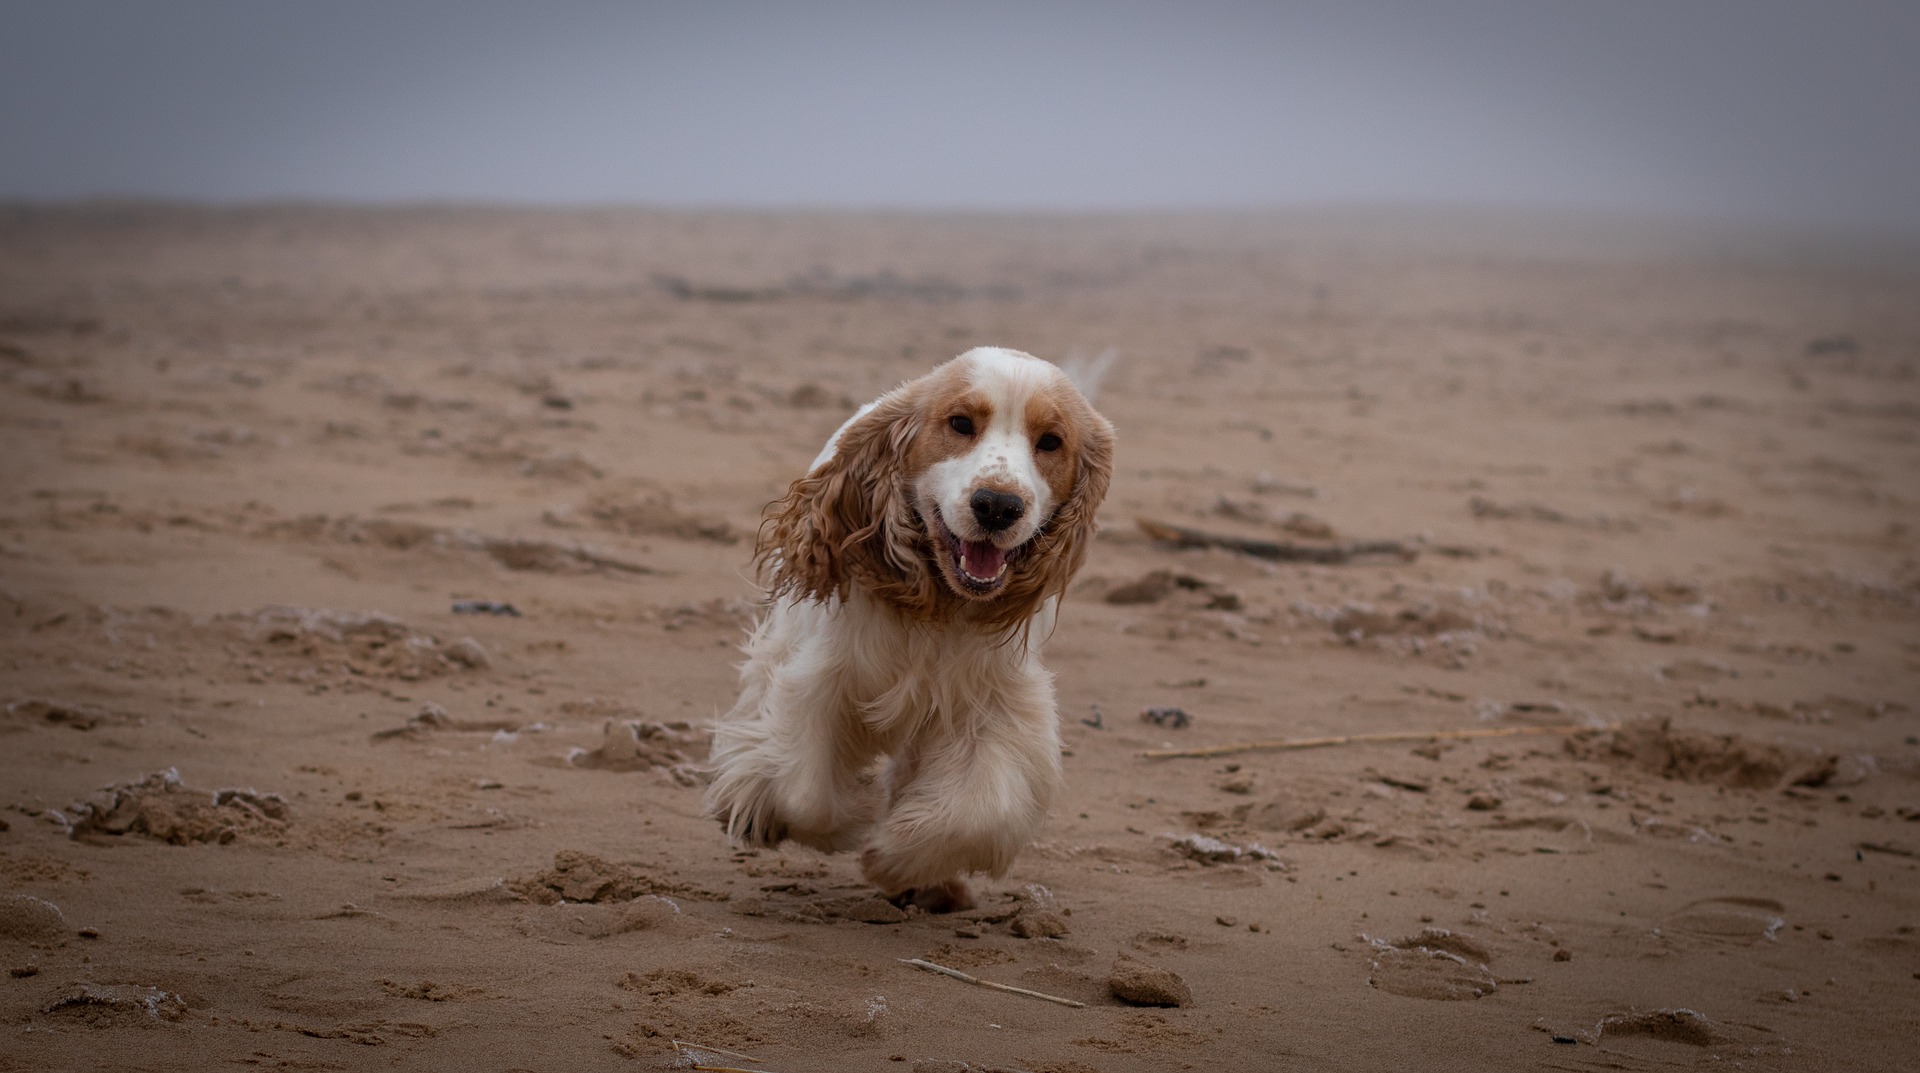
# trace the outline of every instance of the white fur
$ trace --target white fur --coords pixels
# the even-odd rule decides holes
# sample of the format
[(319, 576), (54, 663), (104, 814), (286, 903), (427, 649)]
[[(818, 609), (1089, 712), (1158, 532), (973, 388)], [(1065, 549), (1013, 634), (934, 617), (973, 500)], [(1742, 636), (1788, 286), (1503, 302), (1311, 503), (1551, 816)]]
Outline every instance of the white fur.
[[(856, 589), (845, 603), (784, 599), (774, 605), (747, 642), (740, 700), (715, 729), (709, 809), (729, 817), (729, 834), (740, 840), (769, 845), (783, 836), (829, 853), (864, 846), (867, 877), (890, 894), (934, 886), (974, 870), (1001, 876), (1040, 824), (1061, 780), (1057, 718), (1051, 677), (1024, 639), (963, 630), (903, 629), (893, 613)], [(1030, 631), (1037, 638), (1050, 631), (1054, 611), (1050, 600)], [(872, 759), (885, 756), (888, 765), (877, 786), (865, 778)]]
[[(739, 701), (715, 727), (706, 809), (723, 820), (735, 842), (768, 846), (787, 838), (830, 852), (860, 848), (865, 876), (891, 897), (952, 884), (971, 871), (1001, 876), (1041, 824), (1062, 778), (1053, 677), (1040, 663), (1037, 645), (1052, 630), (1057, 602), (1048, 598), (1023, 631), (991, 630), (964, 622), (909, 622), (856, 585), (844, 600), (787, 595), (774, 601), (746, 643)], [(1023, 417), (1027, 395), (1063, 377), (1052, 365), (1016, 352), (985, 348), (970, 352), (973, 387), (991, 397), (995, 416), (966, 453), (931, 467), (914, 485), (915, 497), (965, 539), (980, 532), (966, 499), (983, 478), (1019, 488), (1029, 510), (1001, 544), (1010, 547), (1029, 539), (1054, 507), (1052, 491), (1037, 470)], [(815, 469), (833, 457), (845, 424), (813, 463)]]
[(846, 429), (875, 408), (880, 400), (876, 400), (863, 405), (838, 428), (834, 432), (809, 466), (809, 472), (817, 470), (834, 456), (839, 442)]
[[(934, 465), (918, 481), (915, 489), (923, 515), (935, 508), (948, 528), (963, 539), (992, 542), (1002, 548), (1015, 548), (1032, 538), (1053, 507), (1052, 491), (1039, 474), (1034, 458), (1034, 446), (1024, 422), (1025, 399), (1065, 374), (1051, 364), (1022, 353), (1001, 348), (982, 347), (961, 356), (971, 362), (971, 385), (990, 400), (994, 412), (989, 426), (976, 430), (976, 444), (966, 453)], [(1018, 522), (999, 533), (988, 533), (978, 523), (968, 502), (975, 490), (989, 484), (1000, 486), (1024, 499), (1027, 509)]]

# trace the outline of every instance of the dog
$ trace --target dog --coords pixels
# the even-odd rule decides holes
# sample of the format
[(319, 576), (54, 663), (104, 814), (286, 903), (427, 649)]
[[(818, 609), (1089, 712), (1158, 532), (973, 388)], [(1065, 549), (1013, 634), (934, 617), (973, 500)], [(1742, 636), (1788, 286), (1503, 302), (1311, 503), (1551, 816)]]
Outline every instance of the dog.
[(859, 849), (862, 875), (894, 903), (940, 912), (972, 907), (967, 874), (1002, 876), (1041, 823), (1062, 781), (1055, 696), (1037, 649), (1054, 628), (1057, 605), (1088, 553), (1113, 467), (1114, 429), (1061, 368), (1020, 351), (976, 347), (861, 408), (835, 432), (805, 475), (768, 509), (754, 553), (769, 604), (745, 643), (738, 703), (715, 724), (704, 807), (736, 845), (759, 848), (789, 840), (830, 853)]

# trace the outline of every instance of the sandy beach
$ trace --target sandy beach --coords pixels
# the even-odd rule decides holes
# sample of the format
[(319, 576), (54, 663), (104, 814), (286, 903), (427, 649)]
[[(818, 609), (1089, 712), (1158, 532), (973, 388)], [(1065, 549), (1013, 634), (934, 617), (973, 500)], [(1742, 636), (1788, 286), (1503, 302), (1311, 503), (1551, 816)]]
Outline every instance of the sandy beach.
[[(0, 207), (0, 949), (0, 1070), (332, 1069), (913, 1071), (1920, 1069), (1920, 257), (1696, 228), (1485, 213), (1359, 212), (1133, 217), (99, 205)], [(1051, 637), (1069, 785), (1039, 840), (962, 915), (901, 912), (862, 886), (854, 861), (801, 849), (736, 853), (698, 809), (708, 721), (732, 703), (738, 645), (757, 607), (748, 565), (759, 516), (859, 402), (985, 343), (1056, 358), (1119, 352), (1098, 404), (1119, 430), (1119, 460), (1099, 539)], [(915, 958), (1080, 1005), (989, 989), (903, 963)], [(1301, 750), (1224, 750), (1241, 742), (1398, 734)], [(1113, 980), (1145, 976), (1179, 1006), (1123, 1002)], [(1150, 536), (1142, 520), (1221, 539), (1191, 548)]]

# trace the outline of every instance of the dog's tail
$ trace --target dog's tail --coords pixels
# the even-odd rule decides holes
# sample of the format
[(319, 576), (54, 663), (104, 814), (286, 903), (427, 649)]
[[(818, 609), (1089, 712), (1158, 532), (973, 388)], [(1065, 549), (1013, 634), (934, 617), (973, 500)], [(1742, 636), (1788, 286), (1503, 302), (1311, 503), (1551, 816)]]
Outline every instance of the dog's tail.
[(1071, 350), (1058, 366), (1089, 404), (1094, 404), (1107, 376), (1118, 360), (1120, 354), (1116, 348), (1109, 347), (1090, 358), (1077, 349)]

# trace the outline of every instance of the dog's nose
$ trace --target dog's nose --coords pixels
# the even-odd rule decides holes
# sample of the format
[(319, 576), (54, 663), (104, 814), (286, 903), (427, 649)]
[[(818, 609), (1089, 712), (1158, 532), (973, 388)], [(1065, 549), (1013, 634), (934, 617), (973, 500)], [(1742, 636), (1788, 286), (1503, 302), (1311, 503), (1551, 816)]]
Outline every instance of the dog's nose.
[(1025, 512), (1025, 503), (1019, 496), (989, 489), (979, 489), (970, 497), (970, 506), (978, 522), (989, 532), (999, 532), (1013, 525)]

